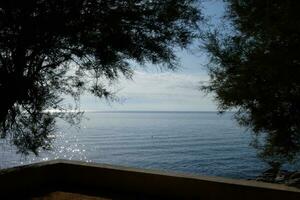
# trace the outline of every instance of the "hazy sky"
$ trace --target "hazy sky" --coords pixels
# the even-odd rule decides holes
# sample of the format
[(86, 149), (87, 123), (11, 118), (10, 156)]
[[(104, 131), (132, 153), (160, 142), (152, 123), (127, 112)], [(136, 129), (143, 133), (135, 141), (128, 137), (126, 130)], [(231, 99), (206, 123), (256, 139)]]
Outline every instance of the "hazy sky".
[[(117, 102), (107, 102), (104, 100), (100, 100), (95, 97), (88, 95), (81, 96), (81, 109), (84, 110), (109, 111), (122, 111), (126, 110), (143, 111), (216, 111), (216, 105), (213, 101), (211, 95), (207, 95), (199, 90), (200, 82), (210, 80), (203, 65), (208, 62), (206, 56), (197, 49), (197, 44), (193, 44), (189, 51), (178, 51), (177, 54), (181, 61), (181, 68), (175, 72), (166, 70), (162, 71), (157, 66), (145, 65), (148, 67), (140, 67), (136, 64), (132, 64), (135, 72), (133, 80), (120, 79), (113, 87), (119, 99)], [(220, 0), (208, 0), (203, 3), (203, 10), (204, 14), (210, 16), (213, 23), (215, 24), (220, 23), (218, 19), (222, 14), (224, 7)]]

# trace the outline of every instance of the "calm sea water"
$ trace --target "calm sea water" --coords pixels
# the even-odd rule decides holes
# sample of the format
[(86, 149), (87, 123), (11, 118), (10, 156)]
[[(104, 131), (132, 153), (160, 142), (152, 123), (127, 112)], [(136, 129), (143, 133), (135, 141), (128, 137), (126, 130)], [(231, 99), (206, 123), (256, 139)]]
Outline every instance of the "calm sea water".
[(55, 141), (53, 150), (49, 152), (42, 152), (39, 157), (32, 156), (24, 157), (15, 154), (15, 149), (11, 147), (2, 140), (0, 158), (1, 158), (0, 167), (2, 168), (30, 163), (44, 160), (48, 160), (60, 158), (112, 164), (142, 168), (154, 169), (208, 175), (238, 178), (253, 178), (267, 168), (256, 156), (255, 150), (249, 146), (250, 139), (250, 134), (236, 124), (232, 117), (232, 113), (226, 113), (221, 116), (214, 112), (122, 112), (100, 113), (86, 113), (79, 129), (72, 127), (62, 122), (58, 123), (58, 133)]

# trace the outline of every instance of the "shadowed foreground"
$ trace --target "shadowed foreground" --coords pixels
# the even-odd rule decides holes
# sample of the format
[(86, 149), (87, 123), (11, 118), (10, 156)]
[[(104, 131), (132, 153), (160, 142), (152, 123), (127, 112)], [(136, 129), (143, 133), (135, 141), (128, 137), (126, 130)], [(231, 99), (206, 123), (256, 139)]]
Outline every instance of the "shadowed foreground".
[(226, 179), (227, 178), (184, 175), (146, 170), (136, 169), (114, 166), (73, 161), (58, 160), (7, 169), (0, 171), (0, 199), (12, 199), (16, 198), (21, 199), (228, 199), (242, 199), (246, 200), (259, 199), (300, 199), (300, 190), (295, 188), (279, 185), (253, 181)]
[(52, 192), (44, 195), (41, 197), (35, 197), (31, 199), (36, 200), (65, 200), (69, 199), (78, 200), (108, 200), (113, 198), (111, 198), (97, 197), (80, 194), (76, 193), (71, 193), (67, 192), (55, 191), (57, 192)]

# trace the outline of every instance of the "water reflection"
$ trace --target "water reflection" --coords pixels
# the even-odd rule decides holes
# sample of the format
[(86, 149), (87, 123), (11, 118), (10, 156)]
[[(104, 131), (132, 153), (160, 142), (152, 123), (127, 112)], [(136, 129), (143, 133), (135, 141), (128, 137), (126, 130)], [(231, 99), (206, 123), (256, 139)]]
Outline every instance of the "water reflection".
[(80, 160), (80, 161), (91, 162), (86, 155), (86, 149), (85, 144), (80, 143), (77, 135), (71, 134), (75, 129), (70, 128), (69, 130), (59, 131), (56, 133), (56, 137), (52, 145), (52, 149), (47, 151), (43, 150), (39, 150), (39, 156), (32, 154), (27, 155), (21, 154), (16, 154), (17, 149), (10, 144), (8, 140), (0, 140), (0, 156), (1, 160), (0, 164), (0, 168), (5, 168), (15, 166), (28, 164), (37, 162), (57, 159)]

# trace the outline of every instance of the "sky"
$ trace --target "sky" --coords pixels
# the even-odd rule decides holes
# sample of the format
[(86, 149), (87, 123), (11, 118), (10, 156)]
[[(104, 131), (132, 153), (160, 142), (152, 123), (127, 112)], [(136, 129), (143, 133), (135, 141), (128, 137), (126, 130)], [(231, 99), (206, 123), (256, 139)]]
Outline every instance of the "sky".
[[(121, 79), (113, 85), (113, 91), (116, 91), (117, 101), (111, 102), (105, 100), (101, 100), (91, 95), (82, 95), (81, 100), (80, 109), (86, 111), (216, 111), (217, 109), (216, 103), (213, 99), (213, 94), (206, 94), (200, 90), (200, 84), (209, 80), (209, 77), (204, 67), (208, 60), (207, 56), (198, 48), (196, 43), (193, 43), (188, 50), (178, 50), (176, 53), (180, 60), (181, 66), (177, 71), (162, 70), (158, 67), (147, 63), (146, 66), (142, 67), (132, 63), (134, 71), (134, 75), (132, 80)], [(224, 6), (221, 0), (207, 0), (203, 2), (202, 11), (205, 15), (209, 17), (213, 25), (220, 23), (220, 18), (224, 10)]]

